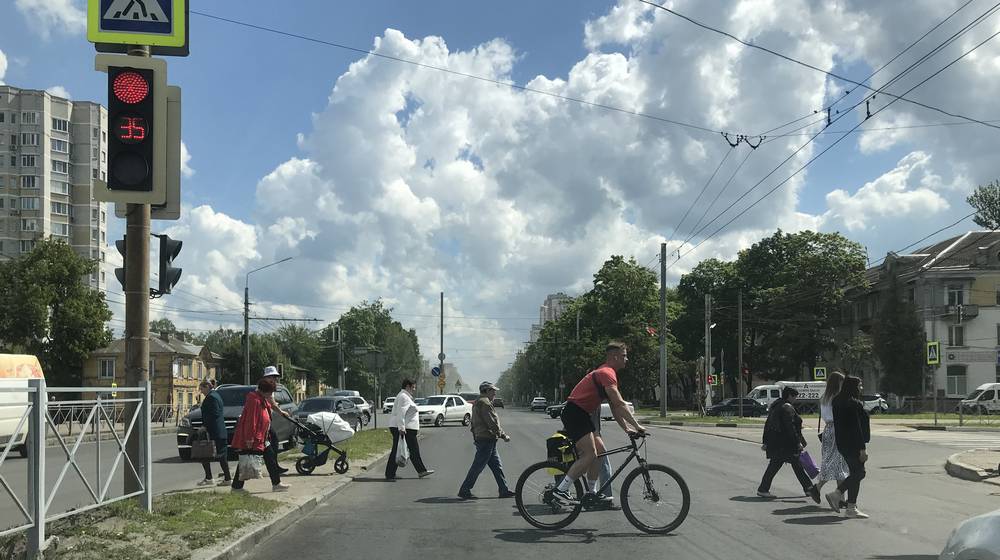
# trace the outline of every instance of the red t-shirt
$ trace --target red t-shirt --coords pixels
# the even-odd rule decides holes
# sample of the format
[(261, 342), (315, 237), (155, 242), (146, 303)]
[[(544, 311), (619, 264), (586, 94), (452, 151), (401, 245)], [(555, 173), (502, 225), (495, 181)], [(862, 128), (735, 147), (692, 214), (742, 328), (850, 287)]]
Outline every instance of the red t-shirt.
[(586, 375), (573, 389), (567, 400), (574, 403), (588, 413), (593, 413), (598, 410), (603, 399), (594, 381), (603, 388), (613, 385), (617, 386), (618, 382), (615, 370), (608, 365), (604, 364)]

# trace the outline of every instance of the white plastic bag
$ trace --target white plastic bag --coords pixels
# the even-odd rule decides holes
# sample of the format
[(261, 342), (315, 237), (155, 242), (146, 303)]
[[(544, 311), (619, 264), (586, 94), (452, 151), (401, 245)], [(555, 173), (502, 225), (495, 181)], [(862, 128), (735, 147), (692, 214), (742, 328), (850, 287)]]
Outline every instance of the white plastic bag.
[(395, 458), (397, 466), (401, 468), (406, 466), (409, 458), (409, 454), (408, 449), (405, 438), (401, 433), (400, 437), (397, 450), (396, 458)]
[(342, 419), (338, 414), (327, 412), (319, 412), (308, 415), (307, 421), (320, 427), (323, 431), (330, 439), (333, 444), (352, 438), (355, 433), (353, 429), (347, 421)]
[(239, 471), (239, 480), (245, 480), (257, 479), (263, 477), (263, 459), (262, 455), (244, 454), (239, 457), (238, 469)]

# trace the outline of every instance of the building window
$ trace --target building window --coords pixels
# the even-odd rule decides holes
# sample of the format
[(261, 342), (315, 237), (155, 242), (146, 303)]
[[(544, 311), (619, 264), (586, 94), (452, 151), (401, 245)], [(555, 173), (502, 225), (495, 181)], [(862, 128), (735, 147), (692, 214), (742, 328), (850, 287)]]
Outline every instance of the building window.
[(58, 194), (69, 195), (70, 193), (70, 187), (68, 182), (62, 181), (53, 181), (51, 189), (52, 193)]
[(63, 140), (55, 139), (51, 139), (51, 150), (54, 152), (68, 154), (70, 150), (69, 143)]
[(98, 170), (95, 166), (95, 168), (92, 168), (92, 178), (94, 179), (98, 179)]
[(10, 145), (12, 146), (16, 146), (17, 144), (17, 138), (18, 138), (16, 134), (11, 134), (10, 137)]
[(960, 305), (964, 305), (964, 287), (960, 284), (947, 285), (947, 304), (951, 306)]
[(948, 346), (964, 346), (964, 326), (960, 325), (949, 325), (949, 331)]
[(36, 155), (21, 155), (21, 167), (35, 167), (37, 164)]
[(39, 146), (39, 135), (36, 133), (21, 133), (21, 139), (20, 144), (23, 146)]
[(102, 170), (100, 173), (100, 177), (102, 181), (106, 181), (106, 172)]
[(91, 217), (92, 221), (96, 222), (98, 219), (98, 213), (100, 211), (96, 208), (92, 208), (91, 211)]
[(5, 120), (5, 114), (4, 112), (0, 112), (0, 123), (3, 123)]
[(99, 138), (98, 137), (98, 130), (100, 130), (96, 127), (93, 127), (92, 130), (92, 137), (95, 139)]
[(965, 396), (967, 393), (967, 386), (966, 365), (949, 365), (947, 368), (947, 394), (950, 396)]
[(38, 176), (21, 176), (21, 188), (30, 189), (38, 188)]
[(15, 155), (11, 155), (9, 159), (10, 161), (10, 166), (13, 167), (17, 165), (17, 159)]
[(51, 213), (59, 215), (69, 215), (69, 205), (65, 203), (59, 202), (51, 202), (50, 205)]
[(68, 237), (70, 228), (68, 224), (60, 223), (52, 223), (52, 235), (57, 236)]
[(56, 131), (64, 132), (68, 132), (69, 128), (69, 121), (62, 119), (52, 118), (52, 129)]
[(96, 229), (92, 229), (91, 232), (91, 240), (96, 242), (99, 238), (99, 231)]
[(100, 162), (102, 163), (106, 163), (106, 152), (102, 151), (101, 152)]
[(30, 253), (34, 249), (35, 243), (34, 241), (26, 240), (20, 240), (20, 253)]
[(106, 235), (104, 231), (101, 231), (100, 234), (100, 241), (102, 244), (106, 243)]
[(22, 124), (37, 124), (37, 112), (22, 112), (21, 115), (22, 120)]
[(100, 214), (101, 214), (101, 223), (105, 223), (106, 221), (106, 212), (102, 210)]
[(101, 283), (106, 283), (106, 273), (103, 271), (101, 271), (100, 274)]
[(0, 198), (0, 209), (3, 209), (5, 205), (5, 200), (4, 198)]
[(52, 170), (54, 173), (67, 174), (69, 173), (69, 166), (68, 162), (56, 160), (52, 160)]
[(114, 379), (115, 375), (115, 359), (111, 358), (103, 358), (99, 360), (99, 374), (101, 379)]
[[(100, 254), (100, 262), (106, 262), (106, 253), (103, 251), (101, 251)], [(998, 328), (1000, 328), (1000, 325), (998, 325)]]
[(20, 208), (23, 210), (38, 210), (40, 205), (39, 204), (39, 198), (33, 197), (20, 197)]
[(38, 231), (37, 224), (37, 220), (33, 219), (21, 219), (21, 231), (32, 232)]

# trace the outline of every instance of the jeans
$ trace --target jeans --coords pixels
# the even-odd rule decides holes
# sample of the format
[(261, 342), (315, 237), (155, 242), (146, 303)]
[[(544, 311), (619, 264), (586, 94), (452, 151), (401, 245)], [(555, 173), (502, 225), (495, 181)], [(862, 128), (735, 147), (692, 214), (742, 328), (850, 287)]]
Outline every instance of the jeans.
[[(422, 460), (417, 439), (418, 430), (408, 429), (405, 433), (405, 440), (409, 453), (409, 460), (419, 474), (427, 470)], [(392, 450), (386, 465), (385, 476), (388, 480), (395, 478), (397, 470), (397, 465), (395, 459), (398, 447), (400, 436), (399, 429), (394, 427), (389, 429), (393, 437)]]
[(805, 472), (799, 461), (797, 456), (792, 456), (788, 458), (778, 459), (779, 458), (771, 459), (765, 471), (758, 490), (764, 492), (769, 491), (774, 477), (786, 462), (791, 464), (793, 471), (805, 492), (808, 492), (813, 485), (812, 480)]
[[(263, 453), (255, 452), (248, 452), (244, 451), (239, 454), (263, 455), (263, 460), (267, 471), (271, 481), (272, 485), (278, 485), (281, 481), (280, 474), (278, 470), (277, 456), (276, 452), (269, 454), (266, 448)], [(231, 484), (233, 488), (240, 489), (244, 487), (244, 481), (240, 479), (240, 472), (238, 464)]]
[(476, 440), (474, 443), (476, 450), (474, 459), (466, 477), (460, 488), (459, 493), (464, 494), (470, 493), (483, 469), (488, 465), (493, 473), (500, 494), (510, 492), (503, 470), (503, 466), (497, 450), (497, 440)]
[(856, 504), (860, 489), (861, 480), (865, 478), (866, 474), (864, 464), (860, 458), (860, 450), (853, 450), (855, 451), (841, 452), (850, 470), (850, 476), (838, 485), (838, 490), (847, 495), (847, 502), (850, 504)]
[[(216, 453), (216, 457), (219, 462), (225, 480), (230, 480), (231, 476), (227, 458), (228, 450), (228, 444), (227, 440), (223, 439), (215, 441)], [(204, 469), (206, 480), (212, 480), (211, 464), (211, 460), (202, 460), (202, 465)]]

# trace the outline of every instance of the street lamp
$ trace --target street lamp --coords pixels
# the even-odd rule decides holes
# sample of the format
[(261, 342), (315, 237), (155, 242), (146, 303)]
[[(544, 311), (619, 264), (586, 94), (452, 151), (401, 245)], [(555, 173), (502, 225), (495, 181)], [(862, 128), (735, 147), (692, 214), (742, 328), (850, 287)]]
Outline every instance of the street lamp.
[(249, 302), (248, 287), (249, 277), (252, 273), (292, 260), (293, 257), (288, 257), (264, 266), (251, 270), (245, 274), (244, 307), (244, 384), (250, 385), (250, 351), (249, 328)]

